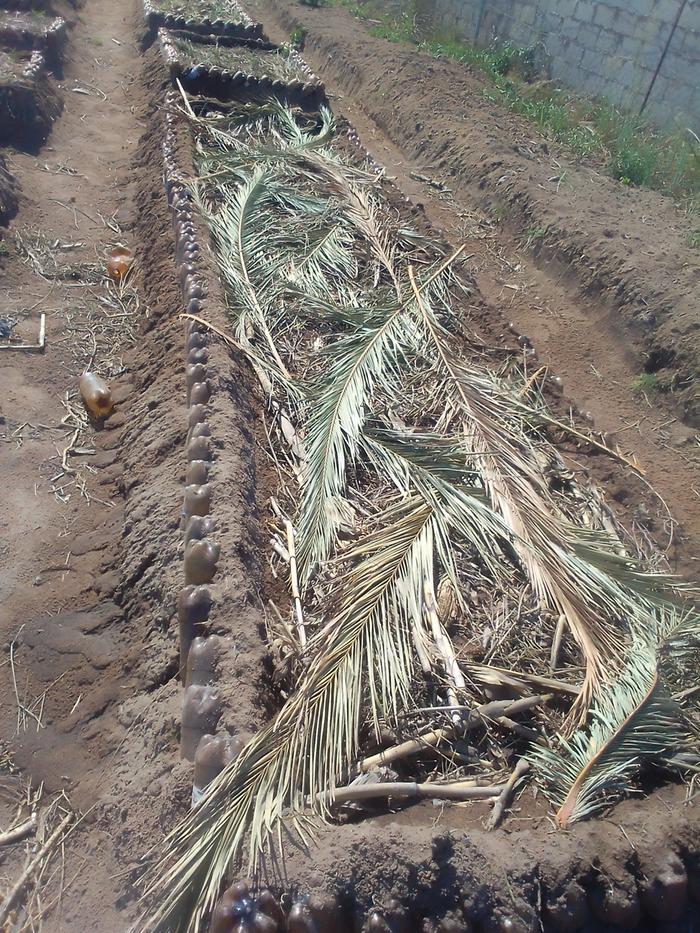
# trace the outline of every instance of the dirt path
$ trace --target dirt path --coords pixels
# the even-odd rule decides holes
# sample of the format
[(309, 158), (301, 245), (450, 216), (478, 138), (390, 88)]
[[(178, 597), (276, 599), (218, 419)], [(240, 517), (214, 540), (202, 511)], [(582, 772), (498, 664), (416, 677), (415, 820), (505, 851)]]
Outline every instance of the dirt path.
[[(128, 7), (92, 0), (83, 9), (71, 36), (62, 88), (66, 106), (47, 143), (36, 156), (15, 152), (9, 161), (23, 192), (20, 210), (9, 231), (30, 238), (33, 231), (70, 248), (57, 250), (63, 263), (99, 262), (105, 248), (120, 237), (108, 223), (128, 231), (132, 210), (129, 174), (141, 127), (135, 114), (137, 103), (133, 67), (138, 64), (137, 40), (128, 38), (133, 27), (133, 11)], [(97, 286), (52, 281), (50, 270), (45, 279), (35, 273), (16, 253), (1, 269), (0, 314), (34, 305), (36, 310), (27, 334), (36, 329), (39, 311), (47, 313), (47, 351), (45, 355), (5, 354), (0, 379), (5, 425), (27, 423), (52, 425), (51, 430), (25, 428), (26, 442), (3, 444), (1, 477), (16, 490), (15, 508), (4, 520), (15, 545), (3, 553), (2, 572), (13, 623), (39, 611), (53, 611), (65, 605), (60, 573), (47, 572), (40, 585), (32, 586), (45, 566), (64, 563), (67, 550), (59, 538), (86, 512), (87, 502), (74, 487), (63, 490), (71, 499), (65, 503), (51, 493), (47, 481), (61, 466), (56, 450), (66, 447), (68, 430), (60, 427), (65, 408), (60, 404), (67, 391), (75, 392), (80, 369), (75, 334), (66, 328), (66, 316), (87, 315), (100, 298)], [(94, 500), (89, 507), (95, 519), (104, 520), (110, 512)], [(75, 573), (82, 574), (85, 561), (74, 561), (69, 591), (75, 594)]]
[[(696, 579), (700, 546), (700, 464), (694, 439), (697, 429), (681, 421), (678, 404), (664, 395), (636, 393), (633, 386), (646, 365), (647, 338), (664, 344), (692, 355), (697, 341), (697, 254), (687, 248), (688, 220), (655, 192), (629, 190), (594, 171), (567, 162), (566, 152), (551, 151), (533, 127), (483, 98), (483, 81), (455, 62), (440, 61), (368, 35), (363, 24), (339, 8), (308, 9), (291, 0), (255, 0), (246, 5), (277, 42), (287, 41), (295, 24), (308, 29), (303, 55), (325, 81), (336, 111), (351, 120), (364, 146), (452, 245), (466, 244), (475, 281), (487, 307), (474, 309), (476, 326), (497, 336), (510, 324), (534, 343), (541, 364), (559, 375), (570, 402), (642, 465), (648, 481), (664, 499), (677, 525), (668, 554), (674, 568)], [(627, 513), (627, 518), (652, 516), (653, 531), (660, 546), (667, 547), (673, 529), (664, 504), (599, 462), (594, 472)], [(639, 319), (644, 311), (659, 315), (660, 332), (650, 339)], [(665, 322), (660, 283), (672, 294), (677, 317)], [(448, 191), (440, 193), (428, 180), (444, 183)], [(546, 228), (549, 240), (538, 237)]]
[[(8, 161), (23, 191), (19, 211), (5, 239), (11, 254), (0, 266), (0, 317), (33, 308), (18, 329), (35, 340), (40, 311), (46, 312), (46, 354), (4, 353), (0, 373), (1, 408), (0, 483), (7, 494), (0, 525), (1, 633), (7, 663), (9, 644), (14, 641), (13, 664), (2, 664), (2, 741), (35, 784), (45, 781), (40, 811), (64, 788), (72, 806), (88, 812), (98, 798), (99, 787), (90, 781), (91, 771), (106, 751), (89, 725), (97, 710), (122, 688), (109, 682), (115, 645), (108, 634), (90, 635), (121, 615), (111, 600), (116, 581), (113, 548), (120, 538), (123, 515), (114, 454), (104, 449), (110, 422), (99, 437), (83, 431), (79, 443), (98, 452), (93, 456), (69, 455), (67, 472), (62, 472), (62, 452), (70, 443), (74, 427), (60, 423), (67, 411), (62, 401), (75, 395), (78, 375), (93, 355), (91, 332), (98, 337), (94, 366), (112, 378), (120, 398), (117, 378), (131, 328), (144, 308), (121, 307), (92, 264), (102, 269), (104, 249), (121, 238), (128, 241), (133, 217), (133, 162), (142, 126), (138, 115), (140, 66), (135, 27), (140, 22), (136, 4), (91, 0), (79, 11), (69, 39), (63, 80), (57, 81), (66, 104), (45, 146), (36, 154), (13, 152)], [(118, 887), (108, 855), (98, 861), (90, 856), (96, 837), (65, 865), (66, 872), (78, 871), (90, 862), (91, 883), (106, 911), (117, 898), (103, 895)], [(17, 233), (47, 272), (43, 278), (12, 240)], [(83, 269), (68, 281), (54, 277), (53, 255), (63, 270), (67, 264)], [(89, 626), (77, 610), (99, 605), (98, 616)], [(15, 806), (11, 796), (3, 807), (2, 822), (6, 825)], [(106, 914), (98, 929), (110, 929)], [(55, 917), (50, 929), (63, 929)], [(18, 712), (19, 701), (31, 712)], [(5, 874), (17, 874), (6, 863)]]

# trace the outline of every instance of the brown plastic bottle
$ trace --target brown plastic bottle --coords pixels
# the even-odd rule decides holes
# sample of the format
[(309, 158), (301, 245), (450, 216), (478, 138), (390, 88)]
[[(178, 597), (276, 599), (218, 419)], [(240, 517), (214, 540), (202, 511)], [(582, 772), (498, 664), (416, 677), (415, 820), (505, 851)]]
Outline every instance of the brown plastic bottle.
[(205, 586), (196, 586), (190, 585), (185, 587), (179, 592), (178, 603), (179, 639), (180, 649), (180, 676), (184, 683), (186, 672), (187, 660), (192, 640), (202, 632), (202, 626), (208, 619), (212, 604), (212, 599), (209, 589)]
[(221, 706), (218, 693), (214, 688), (207, 686), (192, 685), (184, 690), (182, 710), (180, 755), (183, 758), (193, 762), (196, 749), (203, 735), (208, 733), (214, 734), (221, 714)]
[(204, 516), (208, 515), (211, 507), (211, 502), (212, 488), (210, 484), (206, 483), (201, 485), (192, 484), (185, 487), (183, 507), (183, 512), (186, 518), (192, 516)]
[(200, 540), (211, 535), (216, 529), (216, 524), (214, 519), (210, 516), (198, 516), (194, 515), (187, 519), (184, 530), (184, 541), (185, 545), (192, 540)]
[(190, 406), (188, 413), (188, 426), (190, 429), (199, 424), (205, 422), (207, 415), (207, 406), (200, 404)]
[(186, 485), (202, 485), (208, 482), (210, 463), (202, 460), (189, 461), (186, 472), (185, 479)]
[(111, 390), (106, 382), (97, 374), (87, 370), (82, 373), (79, 382), (79, 388), (85, 405), (94, 418), (103, 418), (110, 414), (114, 406)]
[(206, 380), (192, 384), (190, 391), (189, 400), (192, 404), (205, 404), (209, 401), (211, 393), (208, 382)]
[(231, 761), (237, 758), (245, 744), (242, 739), (223, 732), (215, 735), (205, 734), (200, 740), (195, 753), (194, 764), (194, 775), (192, 799), (192, 807), (196, 806), (201, 799), (206, 788)]
[(107, 262), (107, 273), (112, 280), (118, 282), (126, 278), (131, 269), (134, 259), (134, 255), (131, 249), (118, 243), (110, 252)]
[(184, 555), (184, 563), (185, 581), (189, 584), (199, 585), (211, 582), (216, 572), (220, 549), (218, 544), (210, 539), (188, 541)]
[(279, 914), (272, 915), (267, 903), (262, 905), (262, 896), (254, 901), (246, 882), (237, 882), (224, 892), (214, 907), (209, 933), (266, 933), (281, 933), (285, 929), (284, 916), (279, 907)]
[(214, 634), (207, 637), (198, 636), (192, 640), (188, 654), (185, 686), (198, 685), (210, 685), (214, 683), (216, 678), (216, 668), (222, 640), (218, 635)]

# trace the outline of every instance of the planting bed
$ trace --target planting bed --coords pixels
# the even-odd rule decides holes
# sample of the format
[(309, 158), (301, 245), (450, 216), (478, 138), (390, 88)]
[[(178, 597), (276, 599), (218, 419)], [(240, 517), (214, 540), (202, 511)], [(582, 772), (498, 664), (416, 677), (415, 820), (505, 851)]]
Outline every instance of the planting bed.
[(259, 23), (255, 23), (242, 10), (234, 0), (199, 0), (195, 3), (190, 3), (185, 0), (143, 0), (144, 15), (152, 37), (158, 27), (163, 26), (209, 35), (236, 36), (256, 39), (262, 35), (262, 28)]
[(0, 155), (0, 224), (5, 224), (10, 220), (17, 210), (17, 199), (18, 187), (15, 179), (8, 169), (4, 158)]
[(0, 44), (12, 48), (44, 51), (49, 62), (52, 66), (60, 65), (66, 40), (66, 21), (60, 17), (54, 17), (34, 12), (10, 11), (0, 11)]
[(46, 139), (51, 130), (53, 123), (60, 113), (62, 107), (58, 94), (49, 82), (46, 70), (46, 62), (43, 53), (38, 51), (0, 51), (0, 144), (5, 145), (9, 143), (27, 146), (36, 146)]
[(321, 96), (322, 85), (295, 52), (284, 52), (277, 47), (259, 40), (244, 41), (225, 37), (202, 36), (160, 29), (158, 34), (164, 59), (169, 65), (172, 76), (180, 78), (187, 90), (195, 94), (210, 94), (224, 98), (245, 87), (246, 92), (262, 95), (271, 93), (292, 96)]
[[(426, 804), (319, 832), (310, 853), (287, 852), (284, 881), (269, 867), (262, 877), (273, 884), (255, 899), (245, 887), (233, 887), (218, 905), (212, 930), (233, 930), (236, 916), (263, 929), (351, 929), (417, 929), (424, 921), (427, 929), (534, 929), (541, 921), (551, 930), (577, 929), (588, 923), (617, 921), (642, 930), (663, 919), (670, 899), (679, 898), (671, 909), (678, 929), (692, 929), (691, 911), (683, 912), (686, 872), (695, 872), (697, 827), (681, 809), (671, 826), (666, 807), (680, 804), (685, 791), (669, 789), (651, 795), (645, 809), (645, 840), (630, 849), (606, 839), (605, 852), (594, 854), (609, 826), (606, 822), (578, 827), (574, 834), (545, 839), (547, 815), (542, 803), (523, 806), (526, 828), (510, 826), (507, 837), (489, 834), (480, 826), (484, 805), (470, 803), (466, 812), (451, 808), (439, 811)], [(276, 704), (274, 687), (271, 694), (226, 693), (229, 669), (246, 626), (235, 635), (224, 619), (238, 618), (220, 587), (236, 575), (224, 565), (228, 551), (219, 538), (229, 524), (216, 478), (227, 474), (228, 445), (221, 446), (208, 420), (209, 405), (218, 398), (209, 378), (210, 355), (219, 338), (192, 317), (186, 334), (188, 403), (187, 474), (183, 511), (185, 587), (179, 599), (181, 665), (189, 669), (183, 701), (181, 744), (183, 757), (190, 758), (199, 733), (230, 728), (235, 741), (204, 744), (218, 756), (219, 766), (240, 752), (240, 727), (259, 715), (261, 702)], [(184, 121), (173, 116), (177, 98), (171, 98), (165, 147), (166, 189), (173, 214), (178, 275), (187, 314), (200, 318), (222, 333), (235, 333), (203, 283), (212, 279), (211, 258), (202, 241), (190, 195), (177, 181), (192, 174), (191, 136)], [(186, 858), (203, 839), (197, 835), (212, 808), (218, 813), (235, 791), (223, 777), (170, 842), (182, 860), (171, 882), (156, 891), (153, 909), (162, 916), (162, 929), (171, 929), (183, 911), (198, 910), (190, 881), (180, 889), (178, 878), (192, 869)], [(288, 417), (273, 395), (279, 434), (292, 444), (293, 463), (302, 464)], [(280, 597), (277, 585), (263, 579), (260, 563), (248, 567), (253, 592)], [(294, 338), (296, 350), (305, 361), (304, 342), (327, 341), (329, 334), (312, 328)], [(262, 660), (265, 647), (249, 630), (244, 655)], [(339, 151), (360, 168), (362, 154), (342, 140)], [(246, 774), (253, 761), (246, 749), (241, 764), (230, 766), (225, 774)], [(273, 682), (285, 683), (289, 671), (284, 648)], [(234, 312), (242, 300), (235, 272), (228, 299)], [(404, 212), (399, 193), (389, 187), (384, 193), (399, 216)], [(225, 393), (219, 399), (232, 424), (246, 424), (235, 414)], [(625, 803), (615, 813), (624, 822), (635, 812), (635, 804)], [(185, 658), (193, 637), (204, 636), (186, 665)], [(469, 635), (455, 641), (461, 651), (468, 650)], [(285, 492), (273, 486), (275, 494), (286, 508)], [(238, 388), (254, 395), (250, 378)], [(209, 905), (219, 883), (209, 881)], [(193, 98), (191, 104), (205, 121), (206, 114)], [(213, 606), (221, 623), (211, 626)], [(270, 484), (258, 467), (258, 483)], [(267, 620), (268, 632), (277, 632), (277, 624)], [(227, 252), (218, 232), (219, 254)], [(504, 874), (508, 880), (507, 890), (497, 880)], [(174, 909), (164, 898), (177, 895)], [(282, 895), (283, 913), (273, 898)], [(280, 632), (272, 639), (279, 646)]]
[[(485, 299), (465, 248), (434, 210), (407, 199), (403, 181), (385, 179), (380, 151), (367, 152), (343, 109), (332, 114), (320, 81), (297, 56), (284, 57), (245, 14), (212, 4), (204, 8), (144, 5), (154, 40), (137, 72), (133, 62), (144, 21), (104, 0), (87, 0), (81, 63), (97, 30), (120, 41), (100, 52), (99, 73), (72, 73), (77, 85), (94, 91), (108, 59), (115, 85), (132, 68), (131, 97), (67, 95), (71, 132), (60, 135), (50, 159), (70, 166), (74, 135), (101, 118), (99, 158), (83, 157), (64, 196), (49, 175), (42, 204), (58, 198), (56, 241), (68, 250), (87, 237), (77, 224), (105, 217), (88, 249), (100, 257), (116, 211), (138, 259), (131, 283), (141, 296), (137, 331), (110, 370), (116, 410), (91, 434), (88, 454), (90, 503), (54, 517), (51, 534), (31, 530), (44, 505), (33, 476), (17, 512), (29, 539), (42, 534), (40, 566), (19, 554), (0, 566), (13, 585), (4, 637), (13, 646), (4, 669), (8, 696), (43, 696), (38, 725), (16, 735), (13, 705), (2, 734), (16, 764), (53, 795), (63, 789), (84, 818), (65, 842), (66, 867), (42, 875), (47, 930), (136, 930), (289, 933), (569, 931), (694, 933), (700, 898), (700, 829), (691, 776), (666, 767), (637, 768), (633, 753), (661, 759), (682, 730), (680, 709), (665, 693), (686, 690), (684, 714), (696, 721), (694, 673), (682, 667), (698, 635), (685, 598), (667, 578), (665, 512), (613, 439), (597, 431), (501, 304)], [(542, 742), (553, 747), (586, 701), (579, 688), (619, 651), (615, 679), (596, 694), (594, 706), (631, 745), (600, 739), (610, 770), (582, 790), (573, 779), (588, 751), (536, 756)], [(49, 314), (48, 354), (31, 365), (21, 392), (9, 379), (11, 463), (4, 475), (13, 483), (15, 423), (44, 424), (50, 416), (22, 410), (23, 399), (49, 385), (56, 401), (78, 374), (57, 318)], [(559, 799), (549, 777), (565, 758), (570, 764)], [(86, 283), (66, 292), (67, 321)], [(495, 800), (505, 805), (502, 823), (487, 828)], [(345, 803), (329, 805), (328, 790), (348, 787)], [(98, 172), (119, 161), (118, 173), (105, 185)], [(686, 626), (672, 639), (675, 606)], [(386, 781), (404, 786), (368, 799)]]

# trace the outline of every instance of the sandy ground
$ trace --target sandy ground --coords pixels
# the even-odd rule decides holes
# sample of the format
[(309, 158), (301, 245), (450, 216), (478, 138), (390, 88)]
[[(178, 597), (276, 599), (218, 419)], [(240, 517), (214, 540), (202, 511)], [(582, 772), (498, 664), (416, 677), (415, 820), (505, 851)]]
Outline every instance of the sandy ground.
[[(180, 579), (178, 534), (185, 414), (181, 332), (172, 326), (180, 307), (162, 182), (160, 105), (165, 74), (141, 49), (142, 19), (138, 5), (86, 0), (71, 30), (64, 76), (54, 80), (65, 106), (46, 145), (37, 153), (10, 151), (5, 155), (21, 187), (20, 209), (5, 239), (11, 252), (0, 260), (0, 317), (25, 308), (21, 330), (31, 340), (43, 310), (48, 325), (45, 355), (7, 353), (0, 369), (0, 479), (7, 503), (0, 516), (0, 574), (3, 699), (0, 737), (5, 756), (0, 813), (8, 825), (30, 781), (50, 830), (59, 820), (58, 794), (66, 794), (59, 807), (85, 817), (42, 879), (46, 930), (124, 931), (137, 915), (135, 884), (149, 853), (188, 805), (190, 770), (177, 760), (179, 698), (175, 605)], [(623, 190), (593, 169), (570, 165), (526, 126), (481, 98), (479, 78), (449, 63), (423, 60), (397, 46), (372, 39), (343, 11), (312, 12), (286, 0), (258, 0), (247, 8), (262, 19), (272, 40), (286, 38), (296, 21), (310, 28), (304, 55), (326, 82), (335, 111), (357, 127), (362, 143), (395, 180), (419, 223), (431, 226), (452, 245), (466, 244), (474, 285), (473, 320), (482, 340), (499, 343), (524, 332), (566, 388), (558, 410), (575, 409), (645, 470), (641, 481), (610, 459), (570, 446), (581, 468), (605, 489), (628, 525), (635, 521), (667, 552), (671, 567), (696, 578), (700, 529), (700, 487), (688, 381), (697, 366), (697, 258), (682, 245), (688, 223), (672, 206), (652, 193)], [(679, 809), (682, 792), (667, 787), (640, 823), (633, 801), (620, 808), (614, 822), (585, 828), (552, 847), (542, 812), (522, 813), (527, 828), (485, 836), (474, 816), (460, 823), (472, 839), (457, 845), (459, 859), (474, 866), (460, 884), (473, 893), (498, 863), (522, 892), (534, 883), (530, 863), (539, 861), (554, 890), (569, 871), (585, 878), (595, 854), (610, 848), (606, 870), (624, 887), (673, 836), (694, 852), (694, 828)], [(410, 889), (427, 903), (449, 887), (448, 850), (431, 811), (417, 807), (398, 829), (390, 817), (342, 837), (327, 833), (314, 863), (293, 866), (320, 892), (341, 875), (355, 878), (360, 902), (366, 907), (377, 889)], [(96, 352), (89, 335), (105, 308), (108, 285), (93, 272), (69, 281), (40, 276), (16, 247), (13, 234), (29, 239), (39, 230), (65, 263), (103, 265), (104, 249), (121, 239), (136, 249), (138, 300)], [(101, 430), (84, 431), (68, 465), (78, 473), (60, 473), (73, 426), (62, 423), (82, 369), (93, 358), (112, 374), (118, 410)], [(674, 350), (659, 369), (678, 381), (676, 393), (651, 398), (634, 394), (633, 381), (661, 349)], [(24, 851), (14, 848), (1, 866), (9, 888), (23, 867)], [(262, 667), (251, 641), (246, 690), (254, 695)], [(237, 425), (228, 438), (233, 448), (251, 452), (256, 444)], [(527, 231), (547, 227), (547, 242), (533, 247)], [(250, 497), (265, 479), (250, 468)], [(550, 179), (567, 172), (568, 187)], [(228, 381), (246, 386), (232, 368)]]

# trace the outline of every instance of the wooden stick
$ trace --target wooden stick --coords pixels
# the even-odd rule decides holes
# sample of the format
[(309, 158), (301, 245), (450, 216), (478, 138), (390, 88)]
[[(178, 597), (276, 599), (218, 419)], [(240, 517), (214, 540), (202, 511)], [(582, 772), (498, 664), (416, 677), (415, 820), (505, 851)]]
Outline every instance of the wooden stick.
[[(646, 471), (636, 463), (618, 451), (611, 448), (592, 437), (577, 430), (573, 426), (560, 421), (540, 411), (534, 413), (534, 417), (567, 433), (579, 439), (631, 468), (636, 473), (642, 477), (646, 475)], [(533, 412), (529, 412), (530, 416), (533, 417)]]
[(28, 862), (17, 881), (0, 908), (0, 928), (4, 925), (12, 908), (21, 894), (26, 884), (42, 860), (57, 842), (73, 819), (73, 813), (68, 813), (32, 859)]
[(423, 799), (436, 799), (460, 801), (498, 797), (502, 794), (505, 785), (485, 786), (474, 786), (472, 782), (458, 782), (451, 784), (442, 784), (407, 782), (390, 782), (370, 785), (351, 785), (318, 795), (319, 798), (326, 798), (330, 804), (336, 805), (351, 801), (365, 800), (383, 797), (397, 797)]
[(23, 839), (35, 832), (37, 823), (36, 813), (32, 813), (30, 819), (23, 823), (8, 830), (0, 835), (0, 846), (10, 845)]
[(436, 746), (446, 739), (451, 738), (455, 730), (450, 726), (429, 732), (416, 739), (412, 739), (374, 755), (366, 758), (361, 761), (358, 768), (359, 772), (366, 772), (391, 763), (402, 758), (424, 751), (428, 747)]
[(291, 521), (285, 520), (284, 524), (287, 538), (287, 549), (289, 554), (290, 576), (291, 587), (294, 605), (299, 640), (302, 650), (306, 646), (307, 640), (303, 616), (301, 597), (298, 580), (297, 565), (294, 537), (294, 531)]
[[(431, 581), (427, 579), (424, 582), (424, 593), (425, 607), (431, 626), (434, 641), (437, 649), (442, 658), (448, 681), (446, 689), (448, 704), (452, 706), (458, 706), (457, 690), (466, 691), (466, 684), (456, 658), (452, 644), (443, 627), (438, 614), (436, 601)], [(455, 710), (450, 715), (456, 725), (461, 719), (461, 713)]]
[[(433, 730), (415, 739), (411, 739), (362, 760), (356, 769), (361, 773), (386, 765), (405, 757), (419, 753), (427, 748), (435, 747), (445, 740), (453, 737), (457, 729), (452, 725)], [(498, 722), (501, 717), (511, 716), (543, 704), (551, 699), (551, 695), (527, 697), (516, 701), (508, 700), (491, 702), (471, 710), (465, 720), (460, 720), (459, 732), (466, 732), (478, 727), (486, 718)]]
[(580, 692), (581, 688), (556, 679), (544, 677), (526, 672), (522, 672), (490, 666), (470, 663), (468, 667), (468, 672), (478, 683), (510, 685), (522, 688), (531, 686), (551, 692), (562, 693), (576, 697)]
[(538, 378), (548, 372), (548, 365), (543, 365), (538, 368), (529, 378), (518, 394), (521, 398), (527, 396), (533, 387)]
[(507, 781), (493, 807), (492, 813), (486, 823), (486, 827), (489, 831), (495, 829), (499, 825), (512, 801), (516, 785), (520, 780), (530, 769), (530, 764), (526, 759), (521, 758)]
[(566, 616), (561, 614), (558, 619), (554, 634), (550, 655), (550, 672), (554, 673), (558, 665), (559, 654), (564, 630), (566, 623)]

